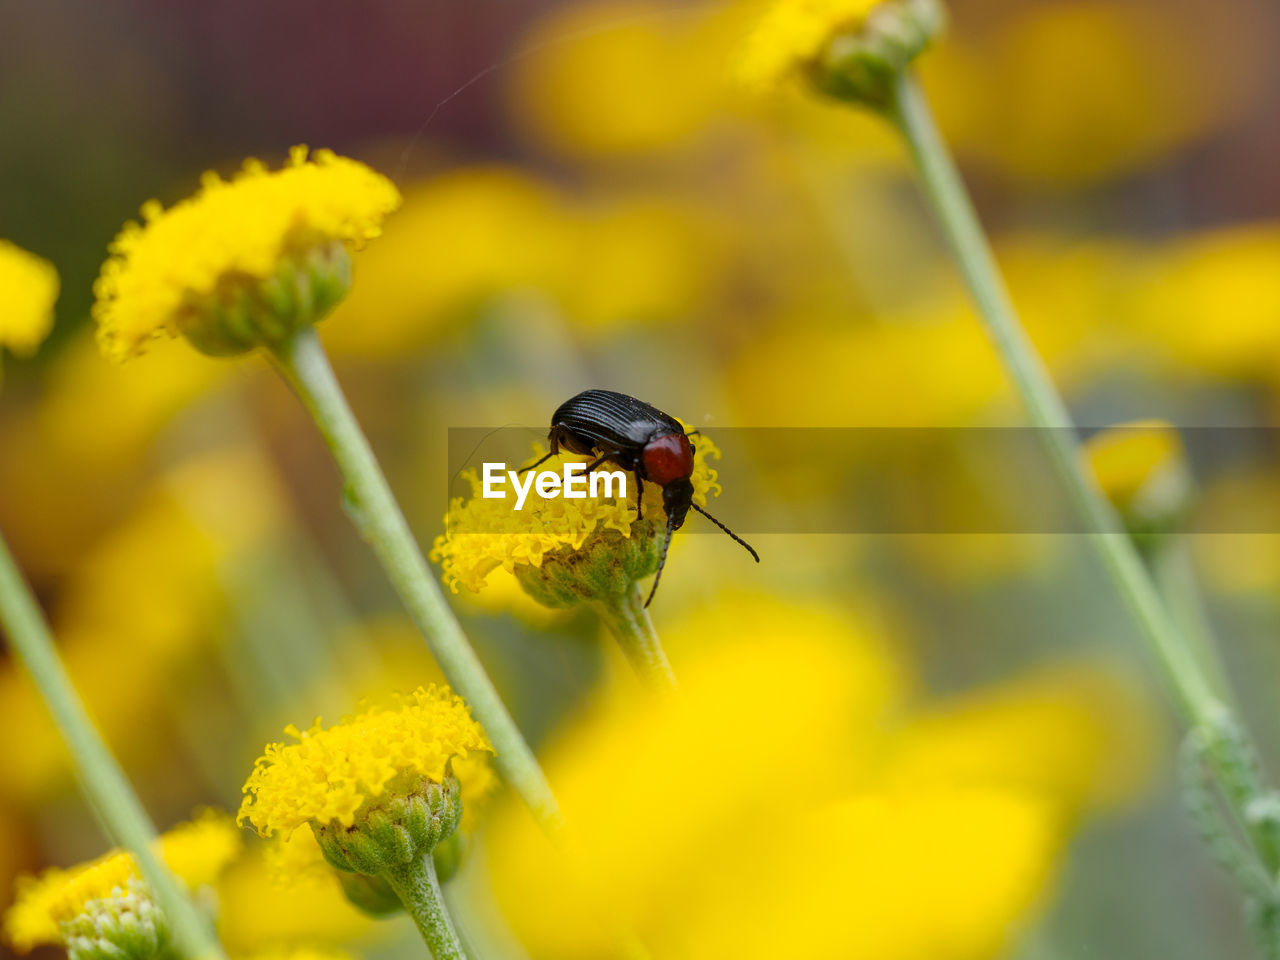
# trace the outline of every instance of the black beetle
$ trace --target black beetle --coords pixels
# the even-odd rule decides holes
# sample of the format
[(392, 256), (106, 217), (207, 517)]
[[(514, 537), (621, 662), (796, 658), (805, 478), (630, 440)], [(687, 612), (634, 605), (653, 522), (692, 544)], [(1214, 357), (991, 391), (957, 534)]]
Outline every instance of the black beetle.
[(749, 552), (758, 564), (760, 558), (753, 548), (692, 500), (693, 492), (691, 477), (694, 465), (694, 450), (690, 436), (676, 419), (646, 403), (622, 393), (591, 388), (562, 403), (553, 415), (549, 435), (550, 453), (520, 472), (532, 469), (563, 450), (595, 459), (584, 471), (589, 474), (604, 462), (611, 462), (633, 473), (637, 482), (637, 515), (642, 517), (644, 483), (646, 479), (663, 487), (663, 502), (667, 517), (666, 533), (653, 586), (645, 604), (646, 608), (655, 596), (673, 533), (682, 526), (690, 507), (707, 517)]

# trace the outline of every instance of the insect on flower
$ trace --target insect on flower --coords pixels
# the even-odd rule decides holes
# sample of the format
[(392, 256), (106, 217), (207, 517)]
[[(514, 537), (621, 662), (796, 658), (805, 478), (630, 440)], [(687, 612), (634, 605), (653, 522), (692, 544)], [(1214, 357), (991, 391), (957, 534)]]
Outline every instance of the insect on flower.
[(690, 506), (708, 518), (759, 561), (756, 551), (726, 526), (693, 501), (692, 475), (695, 449), (689, 438), (698, 432), (687, 433), (675, 418), (636, 398), (613, 391), (590, 388), (565, 401), (553, 414), (549, 435), (550, 451), (541, 459), (520, 471), (531, 470), (563, 450), (582, 456), (597, 458), (586, 467), (587, 475), (604, 462), (613, 463), (634, 474), (637, 486), (637, 516), (643, 520), (643, 493), (646, 480), (661, 486), (667, 519), (666, 532), (655, 579), (645, 604), (646, 608), (652, 600), (659, 583), (673, 533), (682, 526)]

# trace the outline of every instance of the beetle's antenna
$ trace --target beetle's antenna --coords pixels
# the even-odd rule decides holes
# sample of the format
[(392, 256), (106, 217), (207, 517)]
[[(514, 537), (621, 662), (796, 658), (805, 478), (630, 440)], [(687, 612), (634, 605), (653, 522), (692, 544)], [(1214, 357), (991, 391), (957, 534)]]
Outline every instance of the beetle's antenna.
[(653, 584), (649, 595), (644, 604), (645, 608), (647, 608), (655, 595), (665, 564), (669, 547), (674, 531), (673, 517), (668, 516), (665, 536), (658, 566)]
[(760, 559), (756, 551), (744, 540), (730, 530), (727, 526), (696, 504), (691, 502), (690, 504), (693, 508), (716, 524), (720, 529), (745, 548), (751, 555), (758, 564)]

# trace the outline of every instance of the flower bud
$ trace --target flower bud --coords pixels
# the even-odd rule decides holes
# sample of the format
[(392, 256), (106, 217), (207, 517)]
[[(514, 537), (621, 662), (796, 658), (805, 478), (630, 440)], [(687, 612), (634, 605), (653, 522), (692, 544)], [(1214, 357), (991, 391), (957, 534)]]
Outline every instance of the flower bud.
[(603, 601), (624, 594), (636, 582), (656, 573), (664, 528), (649, 519), (633, 523), (629, 537), (614, 529), (609, 529), (585, 542), (580, 550), (561, 550), (545, 556), (540, 566), (523, 565), (515, 567), (515, 576), (526, 593), (540, 604), (552, 608), (568, 607), (579, 603)]
[(282, 343), (299, 330), (323, 319), (348, 293), (351, 282), (351, 258), (344, 244), (334, 241), (282, 256), (273, 274), (263, 279), (248, 277), (229, 277), (211, 296), (192, 298), (177, 319), (178, 330), (198, 351), (213, 356), (229, 356), (245, 353), (257, 347)]
[(61, 931), (70, 960), (149, 960), (159, 956), (169, 940), (169, 932), (161, 912), (141, 882), (136, 882), (129, 891), (116, 896), (89, 901), (74, 917), (62, 924)]
[(895, 80), (941, 31), (945, 24), (945, 11), (939, 0), (889, 0), (874, 7), (862, 23), (853, 28), (833, 33), (809, 67), (809, 78), (818, 89), (835, 98), (881, 107), (889, 102)]
[(760, 88), (774, 87), (796, 75), (830, 97), (880, 108), (889, 104), (895, 81), (941, 31), (947, 18), (939, 0), (777, 0), (766, 9), (746, 47), (739, 67), (747, 85)]
[(393, 889), (381, 878), (339, 869), (335, 873), (348, 900), (357, 907), (370, 915), (379, 917), (393, 914), (403, 910), (403, 905)]
[(1088, 464), (1101, 490), (1112, 503), (1131, 534), (1137, 539), (1174, 531), (1185, 518), (1193, 498), (1193, 482), (1186, 462), (1184, 448), (1175, 428), (1163, 420), (1142, 420), (1119, 425), (1103, 431), (1090, 438), (1085, 447)]
[(335, 820), (311, 825), (326, 861), (339, 870), (377, 876), (430, 855), (437, 845), (455, 831), (462, 816), (462, 808), (459, 781), (450, 771), (440, 783), (416, 774), (403, 775), (388, 783), (382, 794), (367, 799), (356, 812), (352, 826), (346, 827)]

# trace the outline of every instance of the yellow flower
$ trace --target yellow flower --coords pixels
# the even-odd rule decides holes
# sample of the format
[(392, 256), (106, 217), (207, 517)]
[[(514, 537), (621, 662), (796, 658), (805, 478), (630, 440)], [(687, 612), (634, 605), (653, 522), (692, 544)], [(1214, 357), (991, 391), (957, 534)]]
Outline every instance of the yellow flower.
[[(36, 877), (19, 878), (16, 901), (4, 916), (5, 937), (21, 952), (27, 952), (38, 944), (63, 944), (63, 925), (74, 920), (93, 902), (113, 900), (140, 893), (147, 900), (146, 886), (131, 854), (115, 851), (93, 861), (66, 870), (53, 868)], [(175, 875), (192, 889), (214, 883), (240, 849), (239, 833), (229, 816), (215, 811), (207, 811), (192, 822), (178, 826), (161, 837), (158, 852)]]
[(1173, 425), (1161, 420), (1137, 420), (1107, 429), (1089, 438), (1083, 449), (1099, 487), (1110, 500), (1122, 509), (1162, 474), (1181, 467), (1184, 451), (1179, 435)]
[[(436, 538), (430, 557), (442, 564), (444, 582), (456, 594), (462, 585), (474, 592), (484, 588), (488, 574), (500, 567), (519, 576), (548, 565), (573, 564), (573, 555), (607, 541), (610, 546), (627, 546), (636, 537), (635, 549), (646, 551), (657, 529), (655, 518), (665, 517), (660, 486), (646, 483), (644, 494), (644, 520), (638, 523), (634, 500), (616, 496), (569, 499), (560, 496), (544, 499), (532, 491), (522, 510), (514, 510), (514, 492), (505, 484), (503, 498), (483, 498), (481, 480), (475, 470), (464, 470), (461, 478), (471, 486), (471, 498), (454, 498), (445, 519), (446, 532)], [(717, 447), (705, 435), (697, 437), (693, 471), (694, 503), (705, 507), (708, 496), (719, 495), (717, 473), (708, 462), (721, 456)], [(564, 464), (582, 462), (583, 458), (564, 453), (549, 459), (540, 469), (561, 472)], [(538, 461), (544, 448), (539, 448), (525, 465)], [(628, 477), (628, 494), (634, 486), (633, 478)]]
[[(1250, 21), (1231, 0), (1215, 4), (1214, 29), (1208, 30), (1194, 13), (1167, 5), (1075, 0), (1013, 6), (983, 34), (960, 38), (929, 87), (940, 95), (938, 110), (945, 127), (951, 127), (958, 150), (996, 168), (1000, 175), (1049, 186), (1085, 187), (1150, 168), (1190, 142), (1230, 123), (1264, 87), (1265, 62), (1243, 26)], [(1210, 67), (1219, 57), (1231, 60), (1229, 71)]]
[(200, 191), (165, 211), (155, 200), (142, 207), (144, 224), (128, 223), (112, 243), (95, 288), (94, 312), (101, 346), (107, 355), (118, 361), (141, 353), (149, 340), (164, 335), (185, 335), (201, 350), (216, 354), (242, 352), (259, 343), (283, 336), (296, 326), (316, 321), (341, 298), (349, 284), (347, 250), (380, 235), (383, 218), (400, 204), (400, 194), (389, 180), (360, 163), (322, 150), (308, 159), (306, 147), (296, 147), (283, 170), (271, 171), (253, 159), (230, 182), (211, 172), (204, 175)]
[(20, 355), (30, 355), (48, 334), (53, 322), (53, 308), (59, 291), (59, 277), (51, 264), (5, 240), (0, 239), (0, 314), (0, 345)]
[[(1117, 711), (1107, 685), (1069, 671), (940, 703), (913, 706), (904, 672), (873, 623), (830, 608), (737, 592), (677, 620), (669, 631), (681, 678), (681, 696), (636, 703), (633, 696), (594, 704), (549, 743), (542, 756), (567, 818), (564, 843), (551, 843), (518, 804), (502, 804), (487, 835), (490, 872), (499, 903), (531, 957), (570, 960), (614, 955), (620, 932), (630, 932), (652, 956), (819, 957), (846, 960), (974, 960), (995, 955), (1044, 898), (1077, 810), (1125, 796), (1144, 769), (1110, 733), (1135, 718), (1124, 698)], [(1153, 751), (1138, 739), (1142, 761)]]
[(261, 836), (288, 835), (306, 823), (353, 826), (357, 812), (366, 801), (378, 798), (391, 780), (402, 774), (416, 775), (437, 783), (443, 782), (453, 760), (463, 760), (473, 753), (491, 751), (483, 732), (470, 715), (463, 701), (445, 688), (433, 686), (394, 699), (390, 707), (373, 706), (325, 730), (318, 721), (304, 733), (291, 726), (285, 731), (298, 742), (269, 744), (243, 788), (246, 795), (237, 819), (253, 824)]
[(1203, 371), (1213, 376), (1276, 379), (1280, 366), (1280, 324), (1275, 323), (1280, 311), (1280, 226), (1270, 221), (1202, 232), (1176, 241), (1158, 258), (1137, 305), (1138, 324), (1153, 350), (1165, 350), (1173, 366)]
[(510, 91), (513, 117), (541, 143), (568, 155), (595, 158), (653, 153), (687, 141), (706, 129), (730, 86), (721, 66), (729, 32), (719, 26), (714, 9), (702, 4), (687, 4), (679, 8), (649, 0), (611, 0), (607, 2), (577, 3), (551, 8), (521, 45), (528, 54), (512, 65)]
[(814, 61), (828, 42), (837, 34), (856, 30), (881, 0), (772, 0), (748, 40), (739, 66), (744, 79), (753, 86), (767, 87), (776, 85)]
[(325, 340), (336, 352), (364, 356), (386, 356), (417, 348), (457, 317), (494, 296), (512, 290), (558, 286), (571, 268), (572, 238), (564, 221), (563, 199), (552, 185), (513, 167), (477, 166), (449, 171), (407, 191), (403, 210), (388, 224), (384, 239), (352, 258), (361, 280), (334, 313), (338, 322), (329, 325)]
[(373, 928), (373, 920), (349, 902), (334, 871), (318, 863), (318, 847), (312, 837), (298, 835), (286, 845), (295, 849), (290, 858), (304, 861), (303, 867), (285, 874), (267, 854), (263, 844), (255, 843), (225, 872), (217, 888), (219, 907), (218, 933), (229, 951), (245, 952), (298, 944), (345, 944), (368, 936)]

